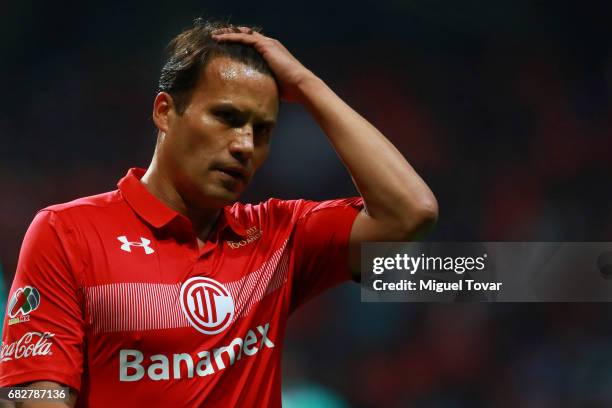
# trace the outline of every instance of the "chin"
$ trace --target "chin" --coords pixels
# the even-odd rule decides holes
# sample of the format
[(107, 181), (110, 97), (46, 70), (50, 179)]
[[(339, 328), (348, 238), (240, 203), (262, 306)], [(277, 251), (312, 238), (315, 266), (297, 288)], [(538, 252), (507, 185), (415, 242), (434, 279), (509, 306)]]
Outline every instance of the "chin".
[(213, 206), (219, 208), (232, 204), (239, 200), (241, 191), (237, 192), (229, 190), (221, 186), (217, 186), (213, 189), (210, 189), (203, 194), (207, 203), (207, 206)]

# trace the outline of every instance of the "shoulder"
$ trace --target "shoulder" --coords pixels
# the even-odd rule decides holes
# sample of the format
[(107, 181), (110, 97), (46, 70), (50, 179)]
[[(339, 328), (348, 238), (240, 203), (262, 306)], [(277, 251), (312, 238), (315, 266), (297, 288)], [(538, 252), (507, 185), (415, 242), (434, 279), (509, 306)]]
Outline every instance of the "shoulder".
[(51, 205), (40, 210), (41, 211), (47, 211), (56, 213), (75, 212), (95, 208), (105, 208), (123, 201), (123, 199), (118, 190), (112, 191), (90, 196), (82, 197), (68, 202)]
[(29, 227), (24, 240), (24, 245), (40, 247), (39, 243), (43, 245), (47, 254), (54, 251), (64, 253), (76, 275), (84, 266), (84, 256), (91, 253), (92, 249), (91, 243), (97, 243), (96, 239), (103, 232), (114, 225), (125, 223), (128, 218), (123, 216), (130, 210), (118, 190), (108, 192), (79, 198), (68, 202), (51, 205), (38, 211)]
[(264, 220), (278, 222), (295, 222), (302, 218), (312, 214), (327, 210), (346, 208), (360, 208), (364, 205), (361, 197), (350, 197), (345, 198), (321, 201), (315, 201), (304, 199), (298, 199), (286, 200), (275, 198), (271, 198), (263, 202), (252, 204), (237, 203), (225, 209), (236, 219), (245, 222), (249, 221)]
[(48, 206), (39, 210), (33, 220), (33, 224), (37, 224), (48, 223), (54, 227), (67, 231), (78, 229), (77, 226), (110, 222), (112, 219), (124, 217), (117, 217), (122, 210), (125, 202), (118, 190), (112, 191), (90, 196), (82, 197), (68, 202), (55, 204)]
[(240, 220), (271, 219), (281, 220), (286, 219), (291, 219), (295, 218), (309, 209), (315, 206), (316, 202), (302, 199), (286, 200), (275, 198), (271, 198), (263, 202), (257, 203), (236, 203), (226, 209), (230, 213), (236, 218)]
[(68, 202), (51, 205), (38, 211), (38, 214), (48, 214), (54, 218), (58, 218), (62, 220), (78, 219), (84, 216), (90, 218), (107, 212), (120, 204), (124, 204), (124, 199), (118, 190), (112, 191), (90, 196), (82, 197)]

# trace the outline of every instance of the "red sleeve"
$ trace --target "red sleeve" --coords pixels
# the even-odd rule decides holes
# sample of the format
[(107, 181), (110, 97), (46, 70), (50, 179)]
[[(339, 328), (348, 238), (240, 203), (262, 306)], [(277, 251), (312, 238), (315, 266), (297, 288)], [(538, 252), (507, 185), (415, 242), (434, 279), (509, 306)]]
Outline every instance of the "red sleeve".
[(25, 235), (20, 254), (16, 273), (9, 296), (4, 322), (0, 364), (0, 386), (7, 386), (42, 380), (54, 381), (79, 390), (83, 368), (83, 347), (84, 335), (82, 307), (82, 294), (75, 278), (76, 256), (74, 249), (72, 232), (64, 226), (54, 211), (44, 210), (37, 214)]
[(300, 201), (296, 210), (300, 213), (292, 238), (292, 248), (294, 259), (292, 295), (291, 307), (292, 311), (325, 290), (342, 282), (350, 280), (351, 276), (348, 264), (348, 247), (351, 230), (354, 220), (363, 206), (362, 198), (347, 198), (318, 202)]

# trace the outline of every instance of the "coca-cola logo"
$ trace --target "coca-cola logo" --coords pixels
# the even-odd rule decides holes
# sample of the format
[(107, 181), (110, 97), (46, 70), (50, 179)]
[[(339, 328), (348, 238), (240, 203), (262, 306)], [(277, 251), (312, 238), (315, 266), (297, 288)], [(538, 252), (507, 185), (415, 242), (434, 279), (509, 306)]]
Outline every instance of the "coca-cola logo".
[(51, 354), (52, 343), (49, 339), (53, 337), (55, 334), (48, 332), (29, 332), (20, 337), (22, 338), (12, 343), (2, 344), (0, 351), (0, 362), (9, 361), (15, 359), (27, 358), (31, 356), (42, 356)]

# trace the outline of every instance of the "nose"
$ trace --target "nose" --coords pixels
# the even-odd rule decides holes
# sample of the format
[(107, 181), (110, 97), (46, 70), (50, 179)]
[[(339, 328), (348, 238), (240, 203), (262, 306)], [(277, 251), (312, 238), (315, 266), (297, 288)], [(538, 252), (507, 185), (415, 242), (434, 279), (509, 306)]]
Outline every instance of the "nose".
[(237, 130), (229, 145), (229, 150), (231, 155), (238, 160), (243, 164), (244, 164), (253, 157), (254, 150), (253, 131), (252, 126), (247, 124), (244, 127)]

